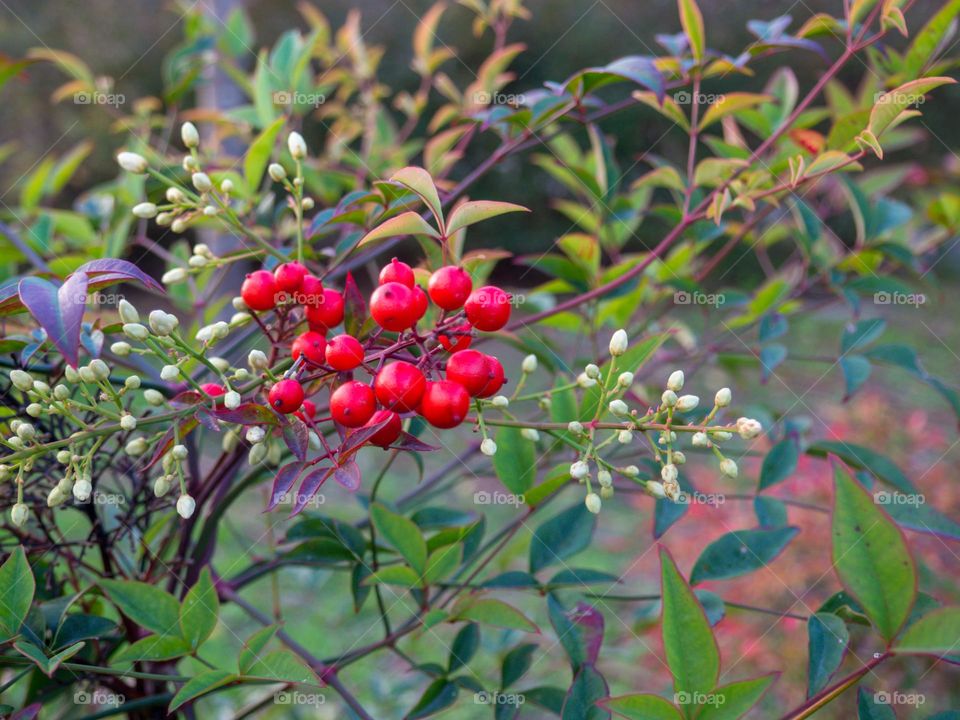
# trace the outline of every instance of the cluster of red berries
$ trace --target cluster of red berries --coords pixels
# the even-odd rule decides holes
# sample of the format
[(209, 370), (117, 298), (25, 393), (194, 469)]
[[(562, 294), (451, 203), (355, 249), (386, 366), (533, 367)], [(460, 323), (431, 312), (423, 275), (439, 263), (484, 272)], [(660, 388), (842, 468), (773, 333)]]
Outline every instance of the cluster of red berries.
[[(298, 378), (319, 370), (323, 379), (335, 378), (329, 401), (329, 418), (349, 429), (378, 427), (368, 442), (385, 448), (396, 442), (402, 433), (402, 413), (417, 413), (436, 428), (453, 428), (466, 420), (472, 398), (486, 398), (495, 395), (505, 382), (504, 370), (498, 359), (469, 348), (474, 329), (487, 332), (497, 331), (507, 324), (511, 311), (511, 296), (495, 285), (474, 289), (469, 272), (458, 266), (444, 266), (431, 274), (425, 290), (416, 283), (416, 274), (410, 266), (395, 258), (380, 271), (379, 284), (369, 298), (369, 314), (382, 331), (371, 333), (364, 343), (346, 332), (327, 338), (328, 332), (344, 320), (344, 299), (342, 293), (327, 288), (299, 262), (282, 263), (274, 272), (260, 270), (248, 275), (241, 288), (241, 298), (252, 311), (265, 312), (293, 300), (303, 307), (308, 329), (292, 340), (290, 351)], [(267, 396), (272, 409), (283, 414), (295, 413), (309, 423), (316, 416), (316, 405), (305, 397), (304, 384), (292, 376), (274, 383)], [(428, 311), (431, 301), (441, 311), (433, 328), (423, 334), (415, 327)], [(344, 374), (363, 368), (372, 376), (372, 382), (363, 382)], [(418, 356), (408, 352), (409, 359), (395, 359), (412, 346), (422, 351)], [(443, 350), (447, 356), (445, 364), (436, 357)], [(382, 333), (398, 333), (395, 340)]]

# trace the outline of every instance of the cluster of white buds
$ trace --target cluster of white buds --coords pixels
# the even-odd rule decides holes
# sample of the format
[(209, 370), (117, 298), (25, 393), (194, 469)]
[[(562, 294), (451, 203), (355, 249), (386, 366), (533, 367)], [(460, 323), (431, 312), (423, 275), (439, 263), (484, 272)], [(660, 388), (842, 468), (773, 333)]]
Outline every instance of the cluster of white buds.
[(219, 321), (203, 327), (197, 332), (195, 337), (197, 341), (201, 342), (208, 345), (213, 344), (227, 337), (230, 331), (230, 326), (227, 322)]
[(193, 246), (192, 254), (188, 261), (188, 265), (194, 269), (198, 269), (206, 267), (212, 262), (216, 261), (217, 257), (212, 251), (206, 243), (198, 243)]

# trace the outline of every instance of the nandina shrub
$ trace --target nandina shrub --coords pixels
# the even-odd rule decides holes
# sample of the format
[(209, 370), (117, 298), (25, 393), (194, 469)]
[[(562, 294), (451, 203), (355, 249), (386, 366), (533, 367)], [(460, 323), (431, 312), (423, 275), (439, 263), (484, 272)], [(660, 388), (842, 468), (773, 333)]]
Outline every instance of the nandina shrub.
[[(446, 73), (454, 52), (442, 42), (446, 6), (426, 12), (413, 42), (418, 90), (392, 92), (376, 79), (385, 50), (366, 46), (357, 14), (334, 34), (315, 7), (302, 6), (307, 30), (292, 30), (258, 55), (249, 21), (238, 11), (224, 24), (191, 15), (186, 38), (164, 67), (165, 96), (140, 101), (118, 117), (120, 175), (60, 208), (57, 195), (91, 149), (86, 144), (30, 173), (2, 231), (34, 269), (0, 287), (4, 317), (3, 562), (0, 571), (0, 660), (4, 708), (12, 717), (321, 714), (337, 717), (408, 717), (719, 718), (830, 715), (868, 719), (948, 708), (960, 634), (955, 555), (940, 557), (922, 534), (945, 546), (960, 539), (960, 525), (932, 507), (933, 489), (896, 440), (873, 447), (805, 396), (827, 375), (840, 378), (848, 400), (880, 374), (904, 372), (960, 413), (956, 389), (928, 372), (911, 346), (884, 339), (883, 305), (926, 303), (921, 280), (960, 222), (954, 193), (916, 185), (920, 166), (890, 169), (879, 161), (922, 140), (917, 108), (934, 89), (953, 82), (936, 50), (949, 40), (960, 5), (951, 2), (917, 28), (903, 2), (847, 2), (839, 17), (817, 14), (792, 31), (789, 17), (750, 23), (756, 41), (736, 55), (710, 48), (695, 0), (678, 1), (680, 34), (660, 36), (661, 56), (633, 55), (577, 71), (542, 88), (513, 88), (511, 26), (530, 15), (520, 2), (466, 2), (475, 31), (493, 35), (493, 50), (465, 88)], [(538, 219), (507, 197), (467, 197), (477, 181), (509, 157), (537, 168), (540, 192), (571, 227), (544, 253), (513, 256), (496, 238), (523, 235)], [(678, 157), (623, 158), (602, 124), (609, 115), (638, 110), (688, 139)], [(249, 103), (232, 108), (189, 107), (202, 68), (212, 60), (247, 94)], [(26, 62), (50, 61), (71, 76), (56, 97), (105, 91), (80, 58), (39, 48)], [(819, 81), (802, 93), (787, 58), (813, 52), (826, 61)], [(793, 364), (827, 363), (811, 387), (794, 387)], [(754, 59), (786, 58), (766, 80), (754, 74)], [(856, 89), (835, 79), (846, 68), (866, 68)], [(802, 558), (803, 585), (790, 586), (792, 553)], [(844, 322), (828, 341), (827, 305)], [(763, 645), (770, 632), (787, 633), (780, 646)], [(806, 349), (812, 323), (820, 355)], [(755, 272), (729, 275), (744, 259)], [(492, 137), (493, 153), (474, 150)]]

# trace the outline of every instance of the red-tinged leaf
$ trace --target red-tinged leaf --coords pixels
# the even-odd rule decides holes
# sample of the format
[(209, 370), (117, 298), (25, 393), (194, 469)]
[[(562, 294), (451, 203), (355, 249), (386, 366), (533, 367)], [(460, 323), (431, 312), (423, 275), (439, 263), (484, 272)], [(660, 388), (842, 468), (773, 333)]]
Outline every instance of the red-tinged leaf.
[(590, 663), (596, 663), (603, 639), (604, 627), (604, 617), (596, 608), (579, 601), (575, 608), (566, 613), (569, 620), (578, 627), (586, 655), (585, 662)]
[(341, 485), (350, 491), (354, 492), (359, 489), (361, 482), (361, 475), (360, 470), (356, 462), (352, 458), (342, 465), (336, 468), (334, 474), (334, 479)]
[(34, 703), (19, 710), (10, 716), (10, 720), (34, 720), (34, 718), (38, 717), (39, 713), (42, 708), (42, 703)]
[(436, 446), (429, 445), (407, 432), (401, 432), (399, 441), (389, 447), (410, 452), (423, 452), (434, 451), (438, 449)]
[(303, 467), (303, 462), (292, 462), (281, 467), (275, 476), (271, 493), (271, 498), (265, 511), (271, 510), (279, 504), (289, 492), (291, 488), (302, 471)]
[(283, 426), (282, 432), (284, 441), (295, 457), (301, 461), (305, 460), (308, 447), (309, 435), (309, 431), (305, 423), (295, 417), (291, 417), (287, 423)]
[(301, 482), (294, 506), (290, 514), (290, 518), (300, 513), (316, 494), (329, 477), (335, 472), (335, 467), (319, 468), (307, 474)]
[(347, 333), (356, 336), (360, 331), (367, 316), (367, 307), (364, 297), (354, 279), (352, 273), (348, 272), (345, 278), (343, 294), (344, 298), (344, 327)]
[(191, 406), (199, 404), (205, 400), (205, 396), (196, 390), (185, 390), (177, 394), (169, 400), (171, 406), (177, 409), (184, 409)]
[(113, 258), (103, 258), (88, 262), (78, 268), (76, 273), (85, 273), (91, 277), (90, 283), (92, 287), (100, 287), (117, 282), (126, 281), (136, 281), (147, 287), (165, 293), (164, 287), (129, 261)]
[(390, 417), (375, 425), (365, 426), (348, 434), (341, 445), (339, 451), (340, 462), (342, 463), (354, 452), (364, 445), (369, 439), (390, 422)]
[(63, 355), (70, 365), (77, 367), (82, 320), (86, 305), (88, 278), (86, 274), (78, 272), (73, 275), (60, 287), (46, 280), (35, 277), (23, 278), (18, 284), (19, 298), (40, 326), (47, 334), (48, 339)]
[(265, 406), (251, 402), (240, 404), (236, 409), (218, 408), (215, 412), (217, 418), (223, 421), (245, 425), (259, 425), (263, 424), (276, 425), (280, 422), (277, 415)]
[[(173, 445), (175, 440), (174, 427), (172, 424), (157, 446), (149, 462), (143, 470), (147, 470), (154, 466)], [(192, 416), (183, 420), (179, 424), (179, 435), (181, 440), (187, 436), (198, 425), (198, 421), (196, 417)]]
[(221, 430), (217, 420), (208, 408), (198, 407), (194, 414), (194, 416), (200, 424), (214, 432), (218, 432)]

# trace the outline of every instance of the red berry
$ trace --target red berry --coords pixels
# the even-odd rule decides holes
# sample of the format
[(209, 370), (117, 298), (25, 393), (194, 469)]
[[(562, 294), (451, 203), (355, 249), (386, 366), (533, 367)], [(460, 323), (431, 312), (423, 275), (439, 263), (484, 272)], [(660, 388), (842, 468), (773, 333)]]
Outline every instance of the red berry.
[(402, 361), (398, 361), (386, 365), (378, 372), (374, 381), (374, 388), (377, 398), (383, 406), (401, 412), (409, 412), (416, 409), (422, 397), (426, 384), (425, 376), (417, 367), (410, 363)]
[(462, 268), (458, 266), (446, 266), (440, 268), (432, 274), (428, 282), (428, 289), (429, 295), (433, 302), (441, 308), (448, 311), (456, 310), (462, 307), (469, 295), (472, 288), (472, 281), (469, 274)]
[(471, 333), (472, 327), (469, 323), (463, 323), (437, 334), (437, 338), (441, 346), (449, 352), (454, 353), (464, 350), (469, 347), (472, 341), (472, 337)]
[(341, 293), (331, 289), (324, 289), (319, 296), (320, 302), (315, 305), (307, 305), (306, 310), (306, 316), (311, 329), (324, 332), (342, 322), (344, 315), (344, 301)]
[(322, 283), (317, 277), (308, 274), (303, 277), (296, 299), (303, 305), (309, 307), (314, 307), (320, 305), (323, 301), (323, 295), (324, 291)]
[(490, 397), (498, 392), (504, 383), (505, 379), (505, 375), (502, 365), (497, 358), (487, 355), (488, 379), (487, 383), (477, 396), (483, 398)]
[(287, 414), (292, 413), (300, 409), (304, 399), (304, 392), (300, 383), (296, 379), (288, 378), (279, 381), (271, 387), (268, 396), (270, 405), (279, 413)]
[(316, 407), (312, 400), (304, 399), (302, 405), (301, 410), (297, 411), (294, 415), (306, 423), (307, 418), (313, 419), (316, 414)]
[(369, 439), (368, 442), (374, 445), (385, 448), (395, 442), (399, 437), (402, 430), (402, 422), (400, 416), (395, 412), (388, 410), (377, 410), (364, 427), (372, 427), (386, 421), (385, 425), (374, 433)]
[(427, 294), (419, 286), (415, 286), (412, 288), (413, 296), (413, 303), (417, 320), (421, 319), (427, 312), (429, 305)]
[(275, 307), (276, 303), (277, 288), (274, 275), (266, 270), (259, 270), (247, 275), (241, 287), (241, 297), (246, 305), (251, 309), (257, 311), (266, 311)]
[(427, 383), (419, 408), (420, 414), (434, 427), (446, 429), (455, 427), (463, 422), (467, 415), (470, 403), (470, 396), (463, 386), (455, 382), (446, 380)]
[(389, 331), (400, 332), (409, 328), (417, 322), (417, 309), (413, 291), (405, 285), (395, 282), (389, 282), (378, 287), (370, 297), (370, 312), (375, 321), (383, 328)]
[(379, 284), (382, 285), (391, 282), (397, 282), (411, 288), (415, 286), (415, 277), (412, 268), (407, 264), (394, 257), (389, 264), (383, 267), (379, 275)]
[(475, 350), (464, 350), (453, 355), (448, 361), (446, 367), (446, 378), (463, 386), (471, 396), (478, 397), (491, 379), (492, 370), (489, 366), (487, 356), (482, 352)]
[(511, 312), (510, 295), (498, 287), (492, 286), (485, 286), (473, 292), (467, 300), (464, 307), (467, 318), (473, 326), (480, 330), (490, 332), (498, 330), (507, 324)]
[(325, 359), (326, 339), (321, 333), (314, 331), (306, 331), (296, 338), (292, 344), (291, 349), (292, 359), (297, 360), (301, 355), (311, 362), (318, 365), (323, 363)]
[(223, 395), (227, 392), (224, 387), (216, 383), (203, 383), (200, 386), (204, 393), (211, 397), (218, 397)]
[(329, 341), (326, 348), (326, 359), (328, 364), (336, 370), (345, 371), (354, 369), (361, 364), (364, 358), (364, 350), (362, 345), (354, 336), (347, 334), (342, 334), (336, 336)]
[(283, 292), (290, 293), (295, 293), (301, 289), (302, 282), (307, 273), (306, 267), (298, 262), (290, 262), (279, 265), (275, 270), (274, 275), (277, 289)]
[(370, 386), (358, 381), (350, 381), (345, 383), (332, 392), (330, 399), (330, 409), (331, 415), (335, 421), (347, 427), (354, 428), (364, 425), (373, 415), (376, 409), (376, 399), (373, 391)]

